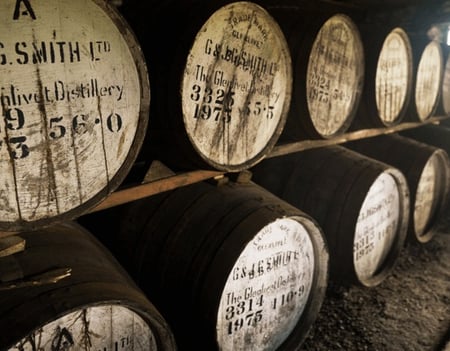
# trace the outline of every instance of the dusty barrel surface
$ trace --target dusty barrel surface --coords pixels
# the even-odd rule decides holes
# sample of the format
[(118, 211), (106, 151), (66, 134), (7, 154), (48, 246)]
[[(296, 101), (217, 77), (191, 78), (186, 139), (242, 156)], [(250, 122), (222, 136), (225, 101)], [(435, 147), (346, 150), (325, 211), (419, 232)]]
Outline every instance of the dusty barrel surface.
[(449, 191), (449, 185), (450, 163), (448, 155), (444, 150), (406, 137), (394, 134), (395, 135), (383, 135), (372, 138), (350, 142), (344, 145), (348, 148), (391, 165), (402, 171), (408, 182), (410, 193), (409, 237), (410, 241), (427, 242), (436, 234), (436, 227), (446, 205)]
[[(409, 192), (406, 179), (398, 169), (362, 155), (340, 146), (331, 146), (317, 149), (312, 149), (280, 157), (266, 159), (252, 169), (254, 181), (316, 219), (323, 230), (329, 247), (330, 259), (330, 279), (339, 284), (358, 284), (366, 286), (375, 286), (382, 282), (389, 274), (403, 246), (406, 237), (409, 214)], [(282, 171), (286, 165), (286, 171)]]
[(137, 155), (145, 134), (150, 100), (149, 83), (145, 61), (133, 34), (121, 16), (103, 1), (95, 0), (70, 1), (66, 0), (51, 0), (43, 2), (9, 1), (0, 4), (0, 29), (2, 33), (0, 61), (0, 100), (2, 108), (3, 122), (0, 126), (0, 169), (2, 176), (0, 187), (2, 202), (0, 209), (0, 230), (29, 230), (61, 220), (72, 219), (80, 215), (109, 195), (123, 180)]
[(442, 92), (442, 84), (444, 73), (444, 59), (442, 45), (436, 41), (425, 41), (415, 36), (411, 36), (411, 42), (413, 47), (414, 63), (414, 70), (415, 80), (413, 86), (413, 92), (412, 97), (407, 114), (406, 119), (410, 121), (422, 122), (427, 120), (433, 116), (439, 106)]
[(272, 5), (267, 7), (282, 27), (290, 47), (293, 65), (293, 89), (291, 106), (286, 125), (279, 140), (286, 141), (291, 141), (311, 138), (316, 139), (329, 138), (344, 133), (349, 127), (355, 115), (361, 96), (365, 67), (363, 46), (358, 28), (349, 14), (330, 8), (320, 9), (312, 7)]
[[(262, 159), (275, 144), (284, 126), (291, 98), (292, 80), (291, 58), (286, 41), (277, 23), (263, 7), (251, 2), (214, 1), (201, 4), (181, 1), (174, 5), (159, 6), (158, 16), (152, 16), (148, 27), (136, 25), (142, 38), (144, 50), (149, 61), (155, 63), (150, 73), (152, 80), (159, 88), (152, 102), (149, 127), (150, 131), (142, 155), (142, 159), (158, 159), (175, 169), (203, 168), (236, 171), (248, 168)], [(167, 26), (166, 18), (171, 18), (172, 30), (161, 35), (160, 31)], [(136, 22), (149, 23), (149, 18), (137, 18)], [(145, 9), (145, 4), (137, 4)]]
[(328, 252), (319, 226), (309, 216), (252, 183), (240, 184), (231, 182), (219, 186), (207, 183), (199, 183), (137, 202), (124, 209), (117, 242), (118, 248), (138, 283), (149, 295), (159, 310), (165, 315), (173, 330), (180, 349), (191, 350), (201, 346), (209, 350), (295, 350), (302, 343), (320, 308), (327, 284), (328, 270)]
[(448, 116), (450, 115), (450, 56), (447, 51), (446, 57), (442, 81), (442, 83), (441, 102), (440, 111), (443, 115)]
[(378, 127), (387, 127), (399, 124), (402, 120), (410, 103), (413, 81), (413, 61), (411, 44), (407, 32), (401, 27), (376, 26), (372, 24), (359, 26), (365, 50), (365, 77), (363, 91), (357, 114), (350, 129), (360, 129)]
[(1, 281), (0, 298), (1, 328), (9, 331), (0, 334), (0, 349), (9, 351), (30, 350), (60, 350), (64, 349), (83, 350), (87, 349), (104, 350), (176, 350), (176, 344), (170, 328), (160, 313), (137, 286), (113, 256), (87, 230), (75, 223), (63, 223), (32, 232), (24, 232), (19, 235), (26, 240), (25, 250), (10, 256), (0, 257), (0, 277)]

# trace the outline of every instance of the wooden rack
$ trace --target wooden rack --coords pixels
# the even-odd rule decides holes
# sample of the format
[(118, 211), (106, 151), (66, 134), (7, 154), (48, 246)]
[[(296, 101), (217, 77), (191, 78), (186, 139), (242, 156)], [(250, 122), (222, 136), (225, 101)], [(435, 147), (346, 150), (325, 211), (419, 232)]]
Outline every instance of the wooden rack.
[[(214, 178), (218, 179), (224, 177), (226, 172), (222, 171), (206, 170), (195, 170), (177, 174), (169, 172), (165, 174), (160, 174), (155, 177), (149, 177), (153, 180), (145, 181), (139, 185), (120, 190), (114, 192), (89, 212), (95, 212), (137, 200), (179, 187)], [(276, 145), (266, 157), (267, 158), (275, 157), (308, 149), (339, 144), (354, 140), (372, 137), (383, 134), (389, 134), (412, 128), (416, 128), (428, 124), (439, 124), (443, 119), (447, 119), (447, 116), (438, 116), (430, 118), (424, 122), (405, 122), (392, 127), (365, 129), (353, 132), (345, 133), (341, 136), (329, 139), (305, 140), (292, 143)]]

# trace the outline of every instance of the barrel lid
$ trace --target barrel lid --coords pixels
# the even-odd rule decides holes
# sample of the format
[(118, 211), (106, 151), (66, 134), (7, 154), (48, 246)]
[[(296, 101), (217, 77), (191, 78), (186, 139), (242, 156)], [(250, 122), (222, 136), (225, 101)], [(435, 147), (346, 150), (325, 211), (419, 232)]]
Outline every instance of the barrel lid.
[(442, 89), (441, 93), (442, 109), (445, 116), (449, 116), (450, 114), (450, 55), (447, 54), (447, 57), (445, 61), (442, 82)]
[(391, 269), (403, 244), (406, 233), (408, 218), (409, 202), (404, 202), (404, 195), (402, 189), (397, 180), (393, 175), (387, 171), (380, 174), (371, 186), (364, 201), (361, 206), (355, 229), (353, 245), (353, 257), (354, 267), (357, 279), (364, 285), (368, 286), (372, 286), (379, 283), (384, 278)]
[(400, 123), (405, 113), (411, 98), (413, 77), (413, 65), (412, 50), (409, 38), (405, 30), (397, 26), (389, 32), (385, 38), (379, 54), (376, 68), (375, 85), (375, 91), (376, 109), (381, 120), (384, 125), (389, 126)]
[(364, 55), (359, 30), (349, 16), (339, 13), (330, 17), (324, 24), (317, 35), (309, 56), (306, 85), (307, 102), (313, 124), (319, 134), (325, 137), (331, 137), (346, 131), (354, 118), (361, 94), (364, 74)]
[[(250, 342), (253, 348), (262, 349), (270, 345), (270, 349), (276, 349), (288, 338), (295, 328), (308, 302), (313, 285), (315, 258), (313, 244), (306, 229), (302, 226), (300, 222), (289, 218), (283, 218), (270, 223), (261, 230), (240, 254), (228, 278), (223, 290), (218, 311), (217, 328), (218, 343), (222, 349), (232, 349), (246, 345)], [(250, 326), (243, 322), (242, 318), (248, 318), (252, 321)], [(243, 308), (243, 316), (237, 311)]]
[(43, 2), (17, 1), (3, 1), (0, 5), (0, 29), (4, 35), (0, 44), (1, 99), (3, 122), (0, 126), (0, 170), (2, 174), (0, 189), (2, 204), (0, 208), (0, 229), (7, 230), (32, 229), (58, 220), (75, 218), (101, 201), (119, 185), (130, 168), (140, 146), (147, 126), (147, 116), (150, 100), (149, 84), (145, 62), (133, 34), (115, 8), (100, 0), (51, 0)]
[(417, 186), (412, 216), (414, 238), (422, 243), (429, 242), (436, 232), (436, 226), (439, 218), (445, 208), (449, 191), (449, 181), (450, 163), (448, 155), (443, 149), (436, 149), (429, 157), (422, 170)]
[(418, 117), (422, 122), (430, 118), (435, 112), (440, 101), (444, 66), (442, 48), (439, 42), (435, 41), (430, 41), (425, 47), (421, 53), (416, 72), (416, 81), (414, 93), (416, 110)]
[(209, 17), (198, 32), (190, 48), (182, 75), (181, 90), (182, 110), (185, 129), (192, 146), (205, 162), (217, 169), (232, 171), (248, 168), (262, 159), (275, 144), (284, 126), (291, 96), (292, 72), (290, 53), (284, 35), (275, 20), (259, 5), (244, 1), (228, 4), (218, 9)]

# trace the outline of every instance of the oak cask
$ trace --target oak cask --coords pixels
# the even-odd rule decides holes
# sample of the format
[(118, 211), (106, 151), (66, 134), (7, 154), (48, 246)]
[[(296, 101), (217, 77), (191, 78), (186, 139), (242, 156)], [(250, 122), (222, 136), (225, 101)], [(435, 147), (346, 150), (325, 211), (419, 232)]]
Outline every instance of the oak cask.
[(25, 250), (9, 256), (0, 257), (0, 312), (2, 316), (0, 324), (3, 331), (0, 335), (0, 349), (9, 351), (32, 350), (61, 350), (65, 349), (78, 350), (136, 350), (143, 351), (158, 350), (173, 351), (177, 349), (171, 329), (161, 314), (137, 286), (128, 274), (106, 248), (89, 232), (83, 227), (74, 222), (65, 222), (34, 231), (19, 233), (26, 242)]
[(2, 202), (0, 209), (0, 230), (9, 231), (31, 230), (63, 220), (73, 219), (88, 211), (116, 189), (127, 174), (137, 156), (145, 135), (150, 101), (149, 81), (146, 63), (134, 34), (118, 11), (103, 0), (51, 0), (42, 2), (6, 0), (0, 3), (0, 30), (3, 34), (0, 46), (0, 99), (3, 111), (0, 129), (0, 170), (1, 174), (0, 191)]
[(263, 7), (251, 2), (214, 1), (201, 3), (194, 1), (174, 1), (156, 6), (143, 2), (135, 4), (133, 22), (142, 43), (147, 60), (153, 64), (149, 73), (158, 89), (154, 89), (148, 134), (141, 157), (149, 163), (156, 158), (175, 170), (182, 170), (198, 168), (231, 171), (242, 171), (260, 161), (274, 146), (284, 126), (291, 98), (292, 80), (291, 58), (285, 38), (278, 24)]
[(353, 150), (391, 165), (401, 170), (407, 179), (410, 192), (410, 211), (408, 231), (408, 241), (424, 243), (430, 241), (436, 233), (436, 229), (447, 205), (449, 193), (450, 167), (449, 156), (445, 150), (398, 134), (388, 134), (346, 143), (345, 146)]
[(231, 180), (219, 185), (203, 182), (184, 187), (136, 202), (125, 207), (121, 213), (120, 225), (116, 227), (116, 250), (138, 283), (168, 320), (171, 326), (180, 349), (190, 350), (202, 347), (209, 350), (296, 350), (306, 336), (317, 315), (323, 300), (328, 280), (328, 251), (321, 229), (312, 218), (253, 183), (236, 183)]
[(409, 214), (409, 190), (405, 176), (396, 168), (348, 149), (341, 146), (329, 146), (321, 148), (313, 149), (265, 160), (251, 169), (255, 182), (309, 215), (317, 221), (323, 230), (329, 247), (330, 259), (330, 279), (338, 284), (347, 285), (354, 284), (371, 287), (379, 284), (388, 276), (402, 249), (407, 234)]
[(402, 27), (393, 27), (386, 25), (377, 25), (373, 23), (359, 25), (364, 47), (366, 65), (364, 85), (361, 99), (356, 116), (349, 130), (356, 130), (370, 128), (390, 127), (399, 124), (403, 120), (411, 99), (413, 80), (413, 60), (411, 44), (407, 33)]
[(306, 139), (321, 139), (332, 138), (345, 132), (349, 127), (355, 115), (361, 96), (364, 78), (365, 62), (363, 45), (358, 27), (352, 18), (353, 14), (330, 5), (316, 3), (312, 4), (292, 4), (286, 5), (274, 2), (267, 7), (280, 24), (287, 39), (291, 53), (293, 65), (293, 85), (292, 100), (286, 125), (280, 138), (280, 142), (288, 142)]
[(413, 47), (414, 65), (414, 74), (413, 93), (407, 114), (406, 120), (420, 123), (428, 120), (435, 114), (441, 102), (442, 84), (444, 73), (444, 56), (442, 44), (436, 40), (428, 40), (422, 36), (417, 35), (411, 35), (411, 42)]

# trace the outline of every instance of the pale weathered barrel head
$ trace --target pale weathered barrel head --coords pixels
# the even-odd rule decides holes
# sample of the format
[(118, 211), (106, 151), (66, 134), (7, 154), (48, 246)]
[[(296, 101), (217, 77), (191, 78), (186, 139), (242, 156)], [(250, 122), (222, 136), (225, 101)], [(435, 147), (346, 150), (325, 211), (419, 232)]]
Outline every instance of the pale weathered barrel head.
[(55, 221), (74, 218), (84, 213), (111, 193), (125, 177), (139, 151), (147, 126), (150, 95), (146, 64), (134, 35), (115, 8), (99, 0), (50, 0), (45, 2), (5, 1), (0, 4), (0, 29), (3, 34), (0, 44), (0, 98), (3, 120), (0, 126), (0, 170), (2, 174), (0, 189), (2, 205), (0, 209), (0, 229), (7, 231), (29, 229), (51, 224)]

